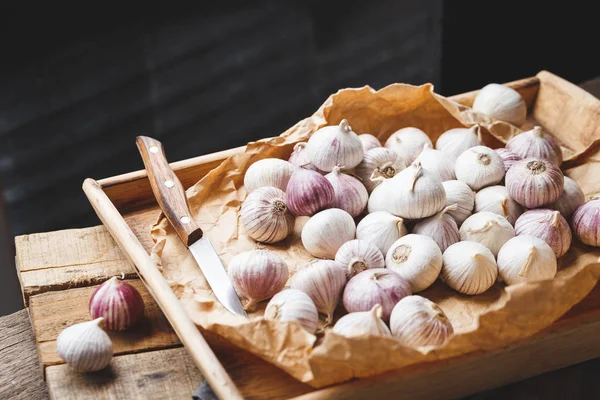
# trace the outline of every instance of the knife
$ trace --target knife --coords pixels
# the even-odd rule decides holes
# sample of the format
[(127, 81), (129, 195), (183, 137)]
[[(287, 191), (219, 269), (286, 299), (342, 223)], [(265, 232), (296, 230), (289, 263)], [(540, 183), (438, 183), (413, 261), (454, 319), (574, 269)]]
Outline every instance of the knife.
[(237, 294), (230, 281), (225, 269), (208, 238), (204, 236), (202, 230), (191, 215), (188, 201), (181, 183), (169, 165), (161, 142), (147, 136), (138, 136), (136, 142), (144, 163), (153, 192), (161, 209), (184, 244), (188, 247), (208, 282), (213, 292), (222, 305), (232, 313), (247, 317)]

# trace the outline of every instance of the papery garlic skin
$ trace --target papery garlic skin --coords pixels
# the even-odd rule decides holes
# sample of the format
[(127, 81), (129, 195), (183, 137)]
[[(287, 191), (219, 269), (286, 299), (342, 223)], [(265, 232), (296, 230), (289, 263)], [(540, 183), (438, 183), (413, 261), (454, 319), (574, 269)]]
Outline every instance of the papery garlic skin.
[(377, 185), (381, 183), (382, 179), (388, 179), (392, 178), (402, 170), (406, 168), (404, 161), (393, 151), (389, 149), (381, 147), (377, 147), (366, 152), (362, 161), (355, 169), (354, 172), (361, 180), (368, 192), (371, 192)]
[[(293, 151), (288, 160), (289, 163), (296, 167), (302, 167), (306, 169), (312, 170), (319, 173), (323, 175), (326, 173), (320, 170), (311, 163), (307, 150), (306, 151), (307, 142), (298, 142), (294, 147)], [(286, 187), (281, 190), (286, 190)]]
[(335, 166), (341, 166), (348, 169), (353, 168), (362, 161), (364, 153), (362, 143), (357, 134), (353, 132), (347, 120), (343, 119), (337, 126), (326, 126), (316, 131), (311, 137), (308, 142), (307, 150), (312, 164), (321, 170), (328, 172), (332, 171)]
[(89, 308), (90, 314), (93, 319), (104, 318), (104, 325), (107, 330), (124, 330), (137, 323), (144, 316), (144, 303), (140, 294), (137, 289), (128, 283), (117, 277), (112, 277), (94, 290), (89, 302)]
[(368, 207), (368, 212), (381, 211), (387, 211), (397, 216), (408, 219), (419, 219), (433, 215), (442, 210), (444, 206), (446, 198), (444, 187), (436, 175), (423, 168), (420, 163), (416, 162), (391, 179), (384, 180), (381, 184), (376, 187), (369, 198)]
[(535, 209), (526, 212), (519, 217), (514, 225), (517, 236), (524, 235), (529, 235), (537, 237), (545, 241), (553, 250), (557, 258), (562, 256), (567, 253), (571, 245), (572, 239), (572, 234), (568, 223), (564, 217), (558, 211), (546, 209)]
[(496, 153), (502, 158), (506, 172), (518, 161), (519, 161), (523, 158), (511, 151), (505, 148), (497, 148), (499, 149), (495, 149)]
[(376, 246), (367, 241), (355, 239), (347, 242), (339, 248), (335, 256), (335, 261), (341, 264), (344, 268), (348, 277), (352, 277), (361, 272), (367, 269), (378, 268), (385, 268), (385, 263), (384, 256)]
[(113, 355), (113, 345), (108, 335), (101, 327), (104, 323), (104, 319), (101, 317), (94, 320), (73, 325), (67, 328), (61, 332), (56, 341), (56, 350), (59, 356), (71, 367), (79, 371), (87, 372), (98, 371), (103, 369), (109, 365)]
[(460, 236), (462, 241), (472, 241), (480, 243), (486, 247), (496, 256), (504, 244), (516, 235), (513, 226), (509, 223), (507, 219), (500, 215), (487, 211), (483, 211), (475, 214), (466, 219), (459, 229)]
[(443, 133), (436, 141), (436, 149), (441, 151), (447, 155), (453, 162), (466, 150), (472, 147), (478, 146), (483, 144), (481, 136), (481, 127), (477, 124), (476, 124), (469, 128), (453, 128)]
[(504, 217), (513, 225), (523, 212), (523, 208), (514, 200), (510, 196), (505, 186), (495, 185), (497, 186), (490, 186), (482, 189), (476, 193), (475, 197), (474, 212), (476, 213), (484, 211), (489, 211)]
[(475, 198), (475, 192), (464, 182), (456, 180), (444, 181), (443, 185), (446, 195), (445, 208), (456, 203), (457, 209), (448, 209), (447, 214), (454, 218), (459, 227), (469, 216), (471, 216), (473, 211)]
[(390, 248), (386, 255), (385, 262), (387, 268), (395, 272), (409, 282), (413, 292), (418, 292), (427, 288), (433, 284), (439, 276), (442, 266), (442, 253), (436, 243), (429, 237), (423, 235), (413, 234), (409, 234), (396, 241)]
[(573, 230), (580, 241), (588, 245), (593, 246), (600, 247), (600, 199), (594, 195), (592, 198), (577, 208), (572, 216), (572, 220)]
[(369, 311), (355, 312), (344, 315), (339, 319), (333, 328), (332, 332), (346, 337), (375, 336), (391, 336), (390, 330), (382, 319), (382, 309), (381, 305), (377, 304)]
[(377, 247), (384, 256), (393, 243), (401, 237), (409, 233), (403, 219), (392, 214), (386, 211), (376, 211), (365, 216), (357, 225), (356, 234), (357, 239), (363, 240), (371, 243)]
[(351, 313), (355, 312), (371, 310), (376, 304), (380, 304), (382, 308), (382, 320), (387, 322), (396, 303), (402, 298), (411, 294), (411, 288), (409, 283), (399, 275), (388, 269), (383, 268), (379, 269), (368, 269), (358, 274), (349, 280), (343, 294), (343, 304), (346, 310)]
[(242, 205), (240, 214), (242, 222), (247, 234), (252, 238), (257, 241), (265, 243), (274, 243), (285, 239), (294, 230), (295, 218), (293, 214), (289, 211), (285, 201), (285, 193), (279, 189), (272, 187), (262, 187), (250, 193)]
[(300, 167), (291, 175), (286, 191), (286, 203), (292, 213), (298, 216), (311, 216), (324, 209), (331, 207), (335, 199), (335, 191), (330, 181), (317, 172)]
[(425, 144), (422, 151), (415, 161), (421, 163), (422, 167), (431, 172), (437, 175), (438, 178), (441, 182), (455, 179), (455, 175), (454, 166), (455, 160), (442, 151), (434, 149), (427, 144)]
[(249, 193), (261, 187), (271, 186), (279, 189), (285, 191), (290, 178), (296, 168), (293, 165), (287, 161), (275, 158), (267, 158), (254, 162), (247, 170), (244, 177), (244, 186)]
[(310, 297), (302, 291), (295, 289), (285, 289), (274, 296), (269, 302), (265, 309), (264, 318), (268, 320), (272, 320), (284, 322), (294, 321), (298, 322), (303, 329), (312, 334), (316, 333), (318, 322), (318, 312), (316, 307)]
[(340, 300), (342, 292), (346, 284), (347, 280), (345, 266), (335, 261), (329, 260), (315, 260), (297, 270), (290, 280), (290, 287), (305, 292), (312, 300), (318, 311), (322, 313), (326, 316), (326, 323), (329, 324), (332, 320), (334, 311)]
[(436, 215), (429, 217), (418, 222), (413, 229), (413, 233), (422, 235), (432, 238), (443, 253), (448, 246), (460, 241), (459, 229), (455, 220), (447, 212), (457, 210), (457, 203), (446, 207)]
[(257, 302), (269, 299), (283, 288), (289, 277), (289, 271), (286, 262), (276, 253), (263, 249), (255, 249), (255, 250), (239, 253), (230, 261), (227, 269), (228, 275), (238, 295), (248, 301), (244, 306), (245, 310), (254, 311)]
[(382, 145), (378, 138), (373, 135), (369, 134), (359, 134), (358, 137), (362, 144), (363, 148), (363, 152), (365, 153), (373, 148), (382, 147)]
[(553, 163), (545, 159), (533, 158), (529, 158), (516, 162), (506, 175), (506, 187), (511, 197), (520, 204), (527, 208), (535, 208), (550, 204), (557, 200), (564, 188), (564, 177), (562, 171)]
[(557, 270), (557, 261), (554, 253), (551, 247), (543, 240), (533, 236), (527, 235), (521, 235), (507, 241), (500, 251), (497, 257), (497, 262), (500, 277), (506, 284), (511, 285), (522, 282), (549, 279), (553, 278), (556, 274)]
[(412, 164), (421, 152), (425, 144), (427, 144), (431, 147), (433, 147), (433, 143), (427, 134), (418, 128), (408, 127), (399, 130), (392, 134), (385, 143), (385, 147), (390, 149), (397, 153), (400, 158), (408, 165)]
[(550, 135), (546, 134), (540, 126), (536, 126), (531, 130), (520, 133), (509, 140), (506, 145), (506, 149), (510, 150), (522, 158), (541, 158), (549, 160), (559, 166), (562, 164), (562, 150), (560, 147)]
[(501, 157), (493, 150), (485, 146), (475, 146), (463, 152), (456, 160), (455, 167), (456, 178), (468, 184), (473, 190), (477, 191), (487, 186), (494, 185), (500, 182), (504, 176), (505, 172), (504, 164)]
[(348, 212), (348, 213), (354, 217), (358, 216), (363, 212), (367, 205), (369, 195), (364, 185), (356, 178), (341, 172), (340, 167), (336, 166), (332, 171), (324, 177), (330, 182), (334, 189), (334, 200), (331, 205), (332, 208), (338, 208)]
[(444, 344), (451, 338), (454, 333), (453, 327), (449, 319), (439, 306), (426, 298), (417, 295), (413, 295), (404, 298), (397, 303), (393, 310), (390, 320), (390, 327), (393, 336), (400, 340), (403, 345), (413, 348), (431, 346), (440, 346)]
[(443, 254), (443, 265), (441, 273), (442, 280), (450, 287), (460, 293), (471, 295), (483, 293), (493, 286), (496, 281), (498, 274), (498, 268), (493, 254), (488, 248), (477, 242), (463, 241), (451, 245)]
[(301, 237), (304, 247), (313, 257), (333, 259), (336, 253), (343, 244), (355, 238), (356, 226), (352, 216), (345, 211), (338, 209), (327, 209), (316, 214), (307, 221), (302, 230)]
[(561, 213), (565, 218), (569, 218), (577, 208), (585, 202), (585, 196), (580, 186), (572, 179), (565, 176), (564, 179), (564, 186), (561, 194), (556, 201), (555, 201), (548, 207), (555, 209)]
[(499, 84), (492, 83), (487, 85), (478, 92), (473, 104), (473, 110), (499, 120), (508, 122), (516, 126), (520, 126), (524, 124), (527, 116), (527, 107), (525, 102), (519, 93), (513, 89)]

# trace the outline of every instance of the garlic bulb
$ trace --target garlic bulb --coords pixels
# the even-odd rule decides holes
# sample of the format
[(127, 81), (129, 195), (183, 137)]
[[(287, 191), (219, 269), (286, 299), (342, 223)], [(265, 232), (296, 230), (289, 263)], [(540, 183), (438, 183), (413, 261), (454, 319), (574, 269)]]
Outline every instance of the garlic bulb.
[(410, 284), (403, 277), (388, 269), (383, 268), (379, 269), (368, 269), (358, 274), (349, 280), (343, 294), (343, 305), (349, 313), (371, 310), (376, 304), (380, 304), (382, 308), (382, 321), (389, 321), (390, 315), (395, 304), (402, 298), (411, 294)]
[(500, 182), (504, 176), (505, 172), (504, 164), (501, 157), (493, 150), (484, 146), (476, 146), (465, 151), (456, 159), (455, 170), (457, 179), (466, 183), (475, 191), (490, 185), (494, 185)]
[(248, 235), (255, 240), (266, 243), (274, 243), (285, 239), (294, 229), (295, 218), (288, 209), (285, 200), (285, 193), (279, 189), (272, 187), (263, 187), (251, 192), (241, 206), (241, 217), (242, 223)]
[(334, 200), (330, 207), (334, 208), (338, 208), (348, 212), (348, 213), (354, 217), (359, 216), (364, 210), (367, 204), (369, 195), (364, 185), (359, 180), (352, 176), (342, 173), (339, 166), (335, 166), (333, 171), (326, 175), (325, 177), (331, 184), (334, 189)]
[(251, 311), (255, 309), (256, 303), (270, 298), (283, 288), (289, 277), (289, 271), (286, 262), (276, 253), (263, 249), (255, 249), (255, 250), (239, 253), (230, 261), (227, 270), (230, 279), (238, 295), (248, 301), (243, 308)]
[(580, 186), (572, 179), (565, 176), (564, 179), (564, 187), (562, 192), (556, 201), (549, 206), (549, 207), (557, 210), (566, 218), (570, 217), (577, 208), (585, 202), (585, 196)]
[(503, 121), (505, 121), (517, 126), (521, 126), (525, 121), (527, 116), (527, 107), (525, 102), (519, 93), (513, 89), (499, 84), (492, 83), (487, 85), (478, 92), (473, 104), (473, 110), (484, 114), (490, 117)]
[(290, 280), (290, 288), (300, 290), (309, 295), (318, 311), (325, 315), (327, 324), (331, 323), (334, 311), (341, 298), (342, 291), (347, 282), (345, 266), (335, 261), (329, 260), (313, 260), (312, 262), (297, 270)]
[(497, 148), (499, 149), (495, 149), (496, 153), (501, 157), (504, 164), (505, 170), (506, 173), (516, 162), (521, 160), (522, 158), (513, 152), (505, 148)]
[(506, 187), (511, 197), (521, 205), (528, 208), (535, 208), (552, 203), (558, 199), (564, 188), (564, 177), (560, 168), (548, 160), (532, 158), (517, 161), (507, 173), (506, 178)]
[(460, 293), (471, 295), (479, 294), (488, 290), (496, 281), (498, 274), (498, 268), (493, 254), (488, 248), (479, 243), (470, 241), (465, 241), (456, 243), (449, 247), (443, 254), (443, 266), (441, 274), (442, 280), (450, 287)]
[(406, 226), (403, 219), (385, 211), (376, 211), (365, 216), (357, 225), (356, 234), (357, 239), (363, 240), (371, 243), (377, 247), (384, 256), (388, 250), (394, 242), (408, 233)]
[(285, 191), (290, 178), (296, 168), (293, 165), (287, 161), (275, 158), (267, 158), (254, 162), (247, 170), (244, 177), (244, 185), (247, 191), (251, 192), (259, 188), (268, 186), (275, 187), (283, 191)]
[(368, 335), (379, 336), (391, 336), (390, 330), (382, 319), (382, 309), (381, 305), (377, 304), (369, 311), (366, 311), (350, 313), (345, 315), (339, 319), (333, 328), (331, 332), (347, 337), (356, 337)]
[(307, 150), (312, 164), (321, 170), (327, 172), (332, 171), (335, 166), (339, 165), (345, 168), (353, 168), (361, 162), (364, 154), (361, 140), (358, 137), (352, 130), (348, 123), (344, 118), (338, 126), (326, 126), (316, 131), (311, 137), (308, 142)]
[(384, 179), (389, 179), (395, 176), (402, 170), (406, 168), (405, 164), (393, 150), (381, 147), (377, 147), (366, 152), (362, 162), (355, 168), (354, 172), (362, 181), (368, 192), (371, 192)]
[(424, 169), (420, 163), (416, 162), (393, 178), (385, 180), (373, 190), (368, 203), (368, 212), (387, 211), (402, 218), (411, 219), (419, 219), (433, 215), (440, 211), (444, 206), (446, 198), (444, 187), (436, 175)]
[(409, 234), (396, 241), (390, 248), (385, 259), (386, 267), (396, 273), (409, 282), (413, 292), (418, 292), (423, 290), (432, 285), (439, 276), (442, 266), (442, 253), (436, 243), (430, 238), (423, 235), (413, 234)]
[(318, 321), (318, 312), (316, 307), (310, 297), (302, 291), (295, 289), (286, 289), (274, 295), (265, 308), (264, 319), (286, 322), (289, 321), (295, 321), (299, 323), (302, 328), (312, 334), (316, 333)]
[(573, 214), (572, 219), (573, 230), (580, 241), (588, 245), (599, 247), (600, 245), (600, 198), (593, 196), (586, 202), (577, 208)]
[(104, 319), (101, 317), (90, 321), (76, 324), (69, 327), (61, 332), (56, 341), (56, 350), (59, 356), (71, 367), (77, 370), (86, 372), (97, 371), (103, 369), (109, 365), (113, 355), (113, 345), (108, 335), (101, 327), (104, 323)]
[(439, 247), (442, 252), (444, 252), (448, 246), (460, 241), (460, 237), (457, 222), (447, 213), (450, 211), (457, 211), (457, 203), (446, 207), (436, 215), (422, 220), (415, 225), (413, 229), (413, 233), (423, 235), (432, 238)]
[(522, 282), (549, 279), (553, 278), (556, 274), (557, 270), (557, 261), (554, 253), (551, 247), (543, 240), (533, 236), (527, 235), (522, 235), (507, 241), (500, 251), (497, 257), (497, 263), (499, 270), (499, 275), (506, 284), (510, 285)]
[(506, 145), (506, 149), (513, 152), (522, 158), (541, 158), (546, 159), (560, 166), (562, 163), (562, 151), (560, 147), (550, 135), (546, 134), (540, 126), (535, 126), (532, 130), (520, 133), (509, 140)]
[(526, 212), (518, 218), (514, 226), (516, 235), (529, 235), (537, 237), (545, 241), (553, 250), (557, 258), (565, 254), (569, 250), (572, 239), (572, 234), (568, 223), (562, 215), (557, 211), (546, 209), (534, 209)]
[(442, 151), (433, 149), (427, 144), (425, 144), (422, 151), (415, 161), (420, 163), (427, 170), (433, 173), (435, 173), (440, 181), (455, 180), (454, 162), (456, 161)]
[(441, 151), (447, 155), (453, 162), (466, 150), (472, 147), (482, 145), (483, 142), (481, 136), (481, 128), (477, 123), (470, 128), (457, 128), (451, 129), (443, 133), (436, 141), (436, 149)]
[(397, 153), (400, 158), (408, 165), (412, 164), (421, 152), (425, 143), (432, 147), (433, 147), (431, 140), (425, 132), (417, 128), (411, 127), (407, 127), (399, 130), (392, 134), (385, 143), (385, 147), (390, 149)]
[(335, 261), (343, 265), (344, 268), (348, 277), (352, 277), (366, 269), (379, 268), (384, 268), (385, 264), (384, 257), (379, 249), (368, 241), (355, 239), (347, 242), (339, 248), (335, 256)]
[(125, 330), (139, 321), (144, 316), (144, 303), (140, 294), (136, 288), (118, 277), (113, 277), (108, 280), (97, 287), (90, 298), (89, 307), (90, 314), (93, 319), (104, 318), (105, 327), (109, 330)]
[(452, 336), (454, 332), (451, 322), (441, 308), (433, 302), (423, 297), (417, 295), (413, 295), (404, 298), (397, 303), (393, 310), (390, 321), (390, 326), (392, 335), (400, 340), (402, 344), (409, 347), (440, 346), (446, 343)]
[(319, 211), (330, 207), (333, 203), (335, 196), (334, 189), (329, 180), (317, 172), (300, 167), (291, 175), (286, 191), (286, 202), (291, 212), (298, 216), (311, 216)]
[(362, 144), (364, 154), (365, 153), (373, 148), (382, 147), (381, 143), (378, 138), (370, 134), (359, 134), (358, 137)]
[(343, 244), (350, 240), (354, 239), (356, 230), (355, 222), (350, 214), (343, 210), (334, 208), (322, 211), (316, 214), (307, 221), (302, 230), (301, 236), (302, 242), (306, 250), (314, 257), (333, 259), (336, 253)]
[[(292, 153), (288, 161), (291, 164), (296, 167), (303, 167), (306, 169), (312, 170), (321, 174), (325, 174), (325, 172), (318, 169), (318, 168), (311, 164), (309, 156), (306, 150), (307, 142), (300, 142), (295, 145)], [(281, 190), (286, 190), (286, 187)]]
[(465, 220), (459, 230), (460, 236), (462, 241), (472, 241), (480, 243), (486, 247), (496, 256), (503, 245), (509, 240), (515, 236), (515, 232), (513, 227), (506, 218), (497, 214), (487, 211), (483, 211), (474, 214)]
[(443, 185), (446, 195), (445, 208), (456, 203), (457, 209), (448, 209), (447, 214), (454, 218), (458, 225), (462, 224), (472, 213), (474, 206), (475, 192), (464, 182), (456, 180), (444, 181)]
[(476, 193), (475, 197), (474, 212), (477, 213), (483, 211), (487, 211), (495, 213), (504, 217), (513, 225), (517, 219), (523, 212), (523, 208), (515, 201), (511, 198), (506, 187), (498, 185), (494, 186), (490, 186), (482, 189)]

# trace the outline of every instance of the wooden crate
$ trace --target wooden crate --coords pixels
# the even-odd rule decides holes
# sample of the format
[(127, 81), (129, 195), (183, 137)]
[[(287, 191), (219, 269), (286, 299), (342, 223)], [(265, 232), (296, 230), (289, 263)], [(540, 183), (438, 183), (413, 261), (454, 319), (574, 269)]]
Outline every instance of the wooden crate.
[[(180, 340), (186, 341), (185, 335), (175, 333), (151, 294), (137, 277), (136, 270), (103, 225), (90, 228), (21, 236), (16, 238), (18, 268), (25, 301), (29, 308), (40, 357), (51, 395), (55, 398), (78, 398), (108, 396), (123, 398), (186, 398), (204, 379), (194, 364), (198, 365), (206, 377), (222, 366), (243, 397), (272, 399), (296, 397), (317, 398), (366, 398), (376, 394), (398, 398), (449, 398), (461, 396), (508, 383), (564, 366), (600, 356), (600, 336), (596, 334), (600, 326), (600, 288), (596, 289), (583, 301), (550, 327), (537, 335), (496, 351), (473, 353), (446, 360), (412, 366), (371, 378), (358, 380), (318, 390), (297, 381), (272, 365), (245, 351), (236, 348), (214, 334), (203, 332), (211, 348), (200, 351), (188, 340), (189, 351), (184, 350)], [(87, 306), (90, 294), (98, 284), (122, 271), (139, 290), (147, 305), (146, 316), (143, 322), (130, 331), (111, 333), (116, 356), (109, 369), (95, 374), (83, 375), (69, 369), (55, 353), (55, 339), (60, 331), (71, 324), (89, 320)], [(99, 198), (114, 205), (110, 218), (115, 217), (124, 230), (117, 234), (125, 235), (144, 252), (139, 257), (147, 256), (152, 245), (149, 228), (159, 215), (145, 172), (138, 171), (96, 182), (89, 180), (85, 183), (87, 194), (96, 206)], [(553, 91), (564, 98), (564, 107), (572, 107), (586, 92), (550, 74), (546, 73), (509, 84), (520, 92), (530, 107), (535, 107), (537, 90)], [(244, 151), (242, 147), (171, 164), (184, 186), (188, 188), (228, 156)], [(552, 126), (552, 115), (540, 113), (537, 121), (548, 128)], [(214, 350), (220, 365), (207, 365), (201, 354), (210, 355)], [(458, 101), (468, 106), (473, 100), (475, 92), (454, 97)], [(157, 287), (149, 285), (154, 297), (161, 303), (161, 296), (156, 296)], [(167, 310), (172, 322), (177, 313)]]

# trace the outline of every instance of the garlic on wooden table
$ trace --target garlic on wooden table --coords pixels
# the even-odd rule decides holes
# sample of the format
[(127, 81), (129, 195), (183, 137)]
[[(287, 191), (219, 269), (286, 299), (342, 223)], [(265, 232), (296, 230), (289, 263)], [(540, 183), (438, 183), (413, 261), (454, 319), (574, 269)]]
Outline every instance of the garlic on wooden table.
[(561, 213), (565, 218), (569, 218), (577, 208), (585, 202), (585, 196), (580, 186), (572, 179), (565, 176), (564, 179), (564, 188), (560, 195), (549, 207), (555, 209)]
[(564, 177), (562, 172), (558, 166), (548, 160), (537, 158), (529, 158), (516, 162), (506, 174), (506, 187), (511, 197), (521, 205), (528, 208), (535, 208), (550, 204), (557, 200), (563, 191), (564, 187)]
[(385, 268), (385, 263), (384, 256), (376, 246), (367, 241), (357, 239), (353, 240), (350, 240), (340, 247), (335, 256), (335, 261), (341, 264), (345, 270), (348, 277), (352, 277), (366, 269), (379, 268)]
[(446, 154), (453, 162), (466, 150), (472, 147), (483, 145), (481, 127), (477, 124), (476, 124), (469, 128), (453, 128), (443, 133), (436, 141), (436, 149)]
[(412, 164), (421, 152), (425, 143), (432, 147), (434, 146), (427, 134), (418, 128), (412, 127), (407, 127), (399, 130), (392, 134), (385, 143), (385, 147), (395, 151), (402, 160), (408, 165)]
[(322, 211), (316, 214), (307, 221), (302, 230), (301, 237), (302, 243), (305, 248), (313, 257), (333, 259), (341, 246), (345, 243), (355, 238), (356, 227), (353, 217), (345, 211), (333, 208)]
[(113, 346), (108, 334), (101, 328), (104, 324), (104, 318), (100, 317), (90, 321), (76, 324), (69, 327), (61, 332), (56, 341), (56, 350), (59, 356), (71, 367), (79, 371), (88, 372), (97, 371), (103, 369), (109, 365), (113, 355)]
[(505, 172), (504, 164), (501, 157), (493, 150), (485, 146), (475, 146), (464, 151), (457, 159), (455, 165), (455, 171), (457, 179), (466, 183), (475, 191), (479, 190), (487, 186), (494, 185), (500, 182), (504, 176)]
[(516, 235), (513, 226), (509, 223), (507, 219), (500, 215), (487, 211), (483, 211), (474, 214), (465, 220), (459, 230), (460, 236), (462, 241), (472, 241), (480, 243), (489, 249), (496, 256), (504, 244)]
[(333, 204), (335, 197), (335, 192), (331, 182), (318, 172), (306, 169), (302, 167), (298, 167), (292, 175), (288, 183), (286, 190), (286, 202), (290, 210), (294, 215), (301, 216), (311, 216), (320, 211), (329, 207)]
[(507, 241), (500, 251), (497, 257), (497, 262), (499, 274), (503, 281), (510, 285), (522, 282), (549, 279), (553, 278), (556, 274), (557, 270), (557, 261), (553, 250), (545, 241), (536, 237), (528, 235), (521, 235)]
[(456, 180), (450, 180), (442, 183), (446, 194), (445, 208), (446, 207), (456, 204), (456, 209), (448, 209), (447, 214), (454, 218), (458, 225), (462, 224), (473, 212), (475, 196), (475, 192), (464, 182)]
[(432, 238), (439, 247), (442, 252), (444, 252), (448, 246), (460, 241), (459, 229), (456, 222), (449, 213), (449, 211), (457, 211), (457, 204), (453, 204), (445, 207), (443, 210), (433, 216), (424, 219), (418, 222), (414, 227), (412, 232)]
[(255, 162), (249, 167), (244, 176), (244, 185), (247, 191), (251, 192), (261, 187), (271, 186), (279, 189), (285, 191), (290, 178), (296, 168), (293, 165), (287, 161), (275, 158), (266, 158)]
[(487, 85), (478, 92), (473, 104), (473, 110), (499, 120), (508, 122), (514, 125), (519, 126), (523, 125), (527, 116), (527, 107), (525, 102), (519, 93), (513, 89), (503, 85), (493, 83)]
[(248, 235), (255, 240), (264, 243), (274, 243), (285, 239), (294, 230), (295, 219), (294, 215), (290, 212), (286, 203), (284, 192), (274, 187), (262, 187), (250, 193), (243, 203), (241, 209), (241, 217), (242, 223)]
[(549, 160), (559, 166), (562, 164), (562, 150), (552, 137), (543, 131), (543, 129), (539, 126), (535, 126), (534, 128), (528, 131), (520, 133), (509, 140), (506, 145), (506, 149), (510, 150), (522, 158), (541, 158)]
[(353, 312), (345, 315), (340, 318), (332, 329), (333, 332), (346, 337), (357, 337), (369, 335), (376, 336), (391, 336), (390, 330), (382, 319), (382, 308), (380, 304), (375, 304), (370, 311)]
[(596, 196), (592, 196), (588, 201), (578, 207), (572, 215), (572, 221), (573, 229), (578, 239), (587, 245), (599, 247), (600, 245), (600, 197)]
[(318, 312), (316, 307), (310, 297), (302, 291), (295, 289), (285, 289), (274, 296), (269, 302), (265, 310), (264, 319), (284, 322), (293, 321), (298, 322), (300, 326), (308, 332), (312, 334), (316, 333), (318, 322)]
[(496, 153), (501, 157), (504, 164), (505, 169), (506, 173), (516, 162), (521, 160), (523, 158), (511, 151), (505, 148), (497, 148), (499, 149), (495, 149)]
[(479, 243), (470, 241), (462, 241), (449, 246), (443, 254), (443, 265), (441, 273), (442, 280), (450, 287), (460, 293), (471, 295), (479, 294), (488, 290), (496, 281), (498, 274), (498, 268), (493, 254), (488, 248)]
[(93, 319), (104, 318), (104, 325), (107, 330), (125, 330), (139, 321), (144, 316), (144, 303), (140, 294), (136, 288), (118, 277), (112, 277), (94, 290), (89, 302), (89, 308), (90, 314)]
[(373, 135), (369, 134), (359, 134), (358, 137), (362, 144), (364, 153), (374, 148), (381, 147), (382, 147), (381, 143), (378, 138)]
[(381, 147), (377, 147), (366, 152), (363, 159), (359, 165), (355, 168), (354, 172), (361, 180), (368, 192), (372, 192), (375, 187), (383, 180), (392, 178), (397, 175), (400, 171), (406, 168), (404, 161), (393, 151), (389, 149)]
[(354, 217), (359, 216), (364, 210), (367, 205), (369, 195), (364, 185), (355, 177), (342, 173), (340, 167), (336, 166), (332, 171), (324, 176), (331, 184), (334, 190), (334, 199), (331, 205), (332, 208), (338, 208), (348, 212), (348, 213)]
[(484, 188), (477, 192), (475, 196), (474, 212), (477, 213), (483, 211), (488, 211), (504, 216), (513, 226), (517, 219), (523, 212), (523, 208), (516, 201), (511, 198), (509, 193), (505, 186), (497, 185)]
[(362, 161), (364, 153), (362, 143), (357, 134), (353, 132), (347, 120), (343, 119), (338, 125), (330, 126), (326, 126), (316, 131), (309, 139), (307, 149), (311, 163), (321, 170), (328, 172), (332, 171), (335, 166), (339, 165), (349, 169), (353, 168)]
[(519, 217), (514, 225), (517, 236), (524, 235), (529, 235), (537, 237), (545, 241), (553, 250), (557, 258), (562, 256), (567, 253), (571, 245), (572, 237), (571, 230), (568, 223), (562, 215), (558, 211), (546, 209), (534, 209), (526, 212)]
[[(299, 142), (294, 146), (293, 151), (288, 160), (289, 163), (296, 167), (302, 167), (306, 169), (312, 170), (321, 174), (325, 174), (325, 172), (320, 170), (311, 163), (307, 150), (306, 151), (307, 142)], [(286, 187), (281, 190), (286, 190)]]
[(425, 144), (422, 151), (415, 161), (421, 163), (422, 167), (431, 172), (437, 175), (438, 178), (441, 182), (455, 179), (455, 174), (454, 167), (455, 159), (449, 156), (445, 153), (439, 150), (433, 149), (429, 144)]
[(384, 256), (388, 250), (395, 241), (409, 233), (403, 219), (392, 214), (386, 211), (376, 211), (365, 216), (358, 224), (356, 230), (356, 235), (357, 239), (363, 240), (371, 243), (377, 247)]

